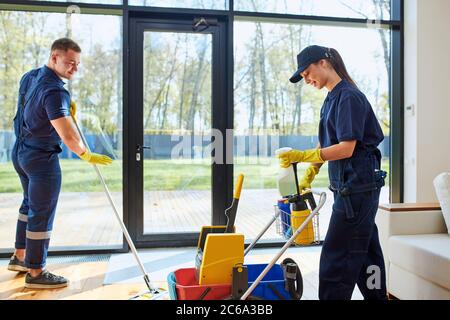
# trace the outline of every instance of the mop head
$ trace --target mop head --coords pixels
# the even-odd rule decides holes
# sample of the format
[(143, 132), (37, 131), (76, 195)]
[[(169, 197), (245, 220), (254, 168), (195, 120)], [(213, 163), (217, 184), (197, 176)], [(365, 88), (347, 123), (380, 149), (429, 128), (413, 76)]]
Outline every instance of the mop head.
[(163, 300), (164, 296), (168, 295), (168, 291), (162, 288), (155, 288), (151, 290), (146, 290), (130, 298), (129, 300)]

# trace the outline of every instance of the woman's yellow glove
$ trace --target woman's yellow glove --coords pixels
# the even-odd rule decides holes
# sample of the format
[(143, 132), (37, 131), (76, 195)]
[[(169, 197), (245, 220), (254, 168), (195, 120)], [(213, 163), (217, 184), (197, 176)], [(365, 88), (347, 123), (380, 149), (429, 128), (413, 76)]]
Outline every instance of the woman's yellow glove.
[(76, 103), (72, 100), (70, 104), (70, 112), (71, 116), (75, 119), (76, 115)]
[(109, 157), (105, 155), (94, 153), (88, 152), (90, 151), (85, 151), (84, 153), (79, 156), (82, 160), (86, 161), (92, 164), (108, 165), (112, 163), (112, 159)]
[(292, 150), (278, 154), (277, 156), (280, 160), (280, 166), (284, 168), (289, 167), (293, 163), (309, 162), (316, 163), (322, 163), (324, 162), (321, 157), (320, 153), (320, 149), (310, 149), (304, 151), (296, 150)]
[(305, 189), (311, 189), (311, 185), (315, 177), (319, 171), (319, 167), (312, 165), (310, 165), (306, 170), (304, 174), (299, 183), (299, 188), (301, 191)]

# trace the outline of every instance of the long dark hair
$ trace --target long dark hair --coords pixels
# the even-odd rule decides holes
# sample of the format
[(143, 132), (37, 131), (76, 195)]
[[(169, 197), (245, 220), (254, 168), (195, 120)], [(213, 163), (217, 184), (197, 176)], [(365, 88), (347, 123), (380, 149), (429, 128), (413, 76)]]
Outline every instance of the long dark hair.
[(356, 83), (354, 81), (350, 76), (347, 71), (345, 64), (342, 58), (336, 49), (332, 48), (329, 48), (329, 53), (330, 57), (331, 58), (327, 59), (336, 72), (340, 77), (340, 78), (344, 79), (356, 87), (357, 87)]

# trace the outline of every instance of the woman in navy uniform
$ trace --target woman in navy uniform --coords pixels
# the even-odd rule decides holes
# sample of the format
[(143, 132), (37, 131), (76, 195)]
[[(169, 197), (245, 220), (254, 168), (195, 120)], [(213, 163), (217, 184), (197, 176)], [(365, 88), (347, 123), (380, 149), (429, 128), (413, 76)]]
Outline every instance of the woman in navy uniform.
[(17, 113), (14, 119), (14, 127), (16, 139), (12, 154), (13, 165), (20, 179), (23, 190), (23, 199), (19, 212), (16, 232), (15, 251), (8, 265), (8, 269), (14, 271), (28, 271), (25, 280), (25, 287), (32, 288), (55, 288), (67, 286), (68, 282), (64, 277), (55, 275), (45, 270), (46, 260), (57, 204), (61, 187), (61, 171), (58, 155), (61, 151), (61, 142), (67, 145), (70, 150), (76, 154), (83, 160), (93, 164), (109, 164), (113, 161), (107, 156), (89, 152), (82, 143), (81, 138), (76, 130), (72, 119), (75, 115), (75, 104), (71, 101), (70, 94), (64, 87), (65, 82), (61, 79), (72, 79), (78, 69), (81, 49), (73, 40), (65, 38), (57, 39), (52, 45), (48, 64), (30, 71), (23, 76), (20, 82)]
[(318, 89), (327, 88), (328, 94), (321, 108), (319, 130), (319, 143), (318, 148), (304, 151), (292, 150), (278, 155), (281, 166), (287, 167), (293, 162), (311, 162), (300, 182), (300, 189), (310, 188), (313, 180), (323, 162), (328, 160), (328, 168), (330, 187), (334, 195), (334, 200), (330, 224), (321, 252), (319, 278), (319, 299), (350, 299), (356, 283), (365, 299), (386, 299), (385, 265), (375, 222), (381, 188), (384, 184), (385, 172), (380, 170), (381, 154), (377, 147), (384, 138), (382, 131), (370, 104), (365, 96), (358, 88), (348, 73), (341, 57), (335, 49), (314, 45), (303, 49), (297, 57), (298, 69), (289, 80), (293, 83), (303, 80)]

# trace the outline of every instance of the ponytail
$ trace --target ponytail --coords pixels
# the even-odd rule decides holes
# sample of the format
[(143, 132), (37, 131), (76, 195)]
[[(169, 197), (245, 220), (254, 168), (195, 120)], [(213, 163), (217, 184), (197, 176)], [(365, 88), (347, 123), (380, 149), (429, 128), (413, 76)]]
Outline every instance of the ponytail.
[(340, 78), (344, 79), (350, 83), (354, 86), (357, 87), (356, 83), (353, 80), (348, 73), (343, 60), (337, 50), (333, 48), (329, 48), (329, 59), (327, 59), (336, 72), (340, 77)]

